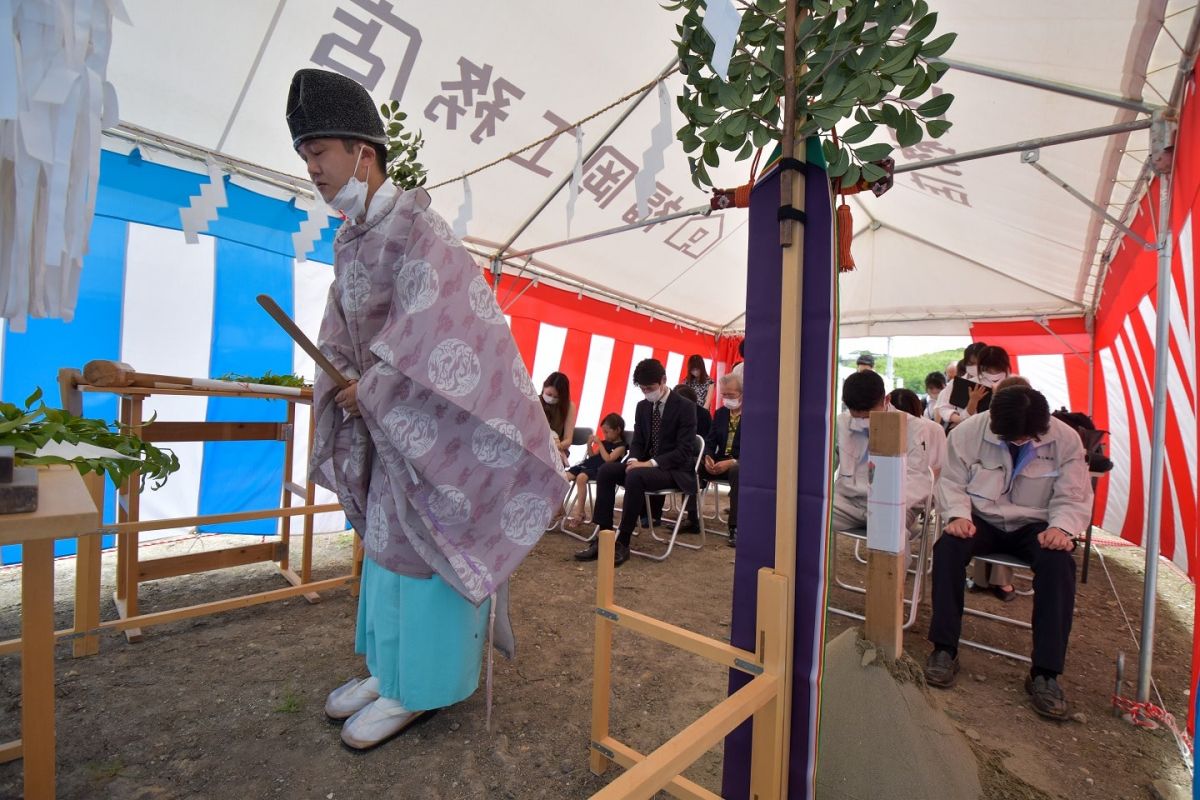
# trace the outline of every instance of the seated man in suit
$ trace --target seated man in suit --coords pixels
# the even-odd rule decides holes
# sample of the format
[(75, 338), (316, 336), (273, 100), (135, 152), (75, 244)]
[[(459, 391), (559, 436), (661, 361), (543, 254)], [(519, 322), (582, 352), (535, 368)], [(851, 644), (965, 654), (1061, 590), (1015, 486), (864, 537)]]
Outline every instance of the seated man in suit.
[[(614, 561), (619, 566), (628, 560), (630, 543), (635, 524), (645, 506), (645, 492), (666, 489), (695, 490), (696, 430), (696, 402), (686, 400), (668, 388), (664, 366), (654, 358), (638, 362), (633, 374), (633, 381), (643, 392), (645, 399), (637, 404), (630, 461), (622, 463), (613, 462), (603, 465), (598, 472), (593, 520), (599, 529), (612, 529), (617, 484), (626, 487)], [(575, 554), (576, 560), (589, 561), (598, 558), (598, 540), (594, 540), (587, 548)]]
[(1017, 385), (995, 393), (988, 412), (969, 417), (952, 431), (948, 440), (948, 458), (937, 487), (937, 503), (945, 528), (933, 551), (932, 580), (932, 615), (928, 636), (934, 648), (923, 668), (928, 685), (946, 689), (954, 684), (960, 665), (957, 657), (964, 603), (964, 571), (972, 556), (1005, 552), (1031, 564), (1033, 573), (1032, 666), (1024, 681), (1036, 713), (1055, 719), (1066, 719), (1068, 706), (1057, 678), (1063, 671), (1074, 607), (1076, 569), (1074, 536), (1084, 531), (1091, 520), (1092, 492), (1084, 449), (1076, 431), (1050, 414), (1045, 396), (1030, 387)]
[[(860, 530), (866, 526), (869, 477), (869, 419), (872, 411), (884, 411), (889, 409), (883, 378), (872, 369), (851, 374), (843, 383), (843, 401), (848, 409), (837, 416), (836, 424), (837, 466), (832, 521), (833, 530), (841, 531)], [(940, 431), (932, 432), (916, 420), (910, 420), (907, 426), (908, 445), (905, 492), (908, 507), (907, 526), (912, 529), (919, 510), (929, 496), (932, 486), (931, 470), (940, 469), (945, 447), (933, 437), (942, 435)]]

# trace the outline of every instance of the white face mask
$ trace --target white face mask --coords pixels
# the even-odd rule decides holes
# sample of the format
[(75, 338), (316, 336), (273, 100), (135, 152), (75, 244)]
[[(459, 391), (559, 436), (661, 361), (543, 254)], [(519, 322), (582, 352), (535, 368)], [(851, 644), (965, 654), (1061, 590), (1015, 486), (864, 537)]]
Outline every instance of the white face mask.
[(976, 380), (978, 376), (978, 370), (977, 366), (966, 366), (964, 373), (961, 377), (971, 380)]
[(329, 203), (332, 208), (340, 212), (351, 220), (357, 220), (366, 212), (367, 184), (357, 178), (357, 171), (361, 159), (362, 149), (360, 149), (355, 164), (354, 171), (346, 183)]
[(691, 375), (696, 378), (699, 378), (701, 375), (701, 371), (699, 370), (691, 370)]
[(652, 403), (658, 402), (662, 396), (662, 389), (656, 389), (651, 391), (642, 391), (646, 400)]
[(742, 403), (741, 399), (735, 398), (723, 398), (722, 401), (724, 407), (731, 410), (735, 410), (739, 409)]
[(994, 386), (1006, 378), (1006, 374), (1002, 372), (985, 372), (980, 374), (979, 378), (979, 382), (985, 386)]
[(554, 405), (558, 403), (558, 398), (546, 392), (543, 392), (542, 399), (546, 404), (550, 405)]
[(853, 432), (865, 432), (869, 431), (869, 418), (865, 418), (851, 417), (849, 421), (849, 429)]

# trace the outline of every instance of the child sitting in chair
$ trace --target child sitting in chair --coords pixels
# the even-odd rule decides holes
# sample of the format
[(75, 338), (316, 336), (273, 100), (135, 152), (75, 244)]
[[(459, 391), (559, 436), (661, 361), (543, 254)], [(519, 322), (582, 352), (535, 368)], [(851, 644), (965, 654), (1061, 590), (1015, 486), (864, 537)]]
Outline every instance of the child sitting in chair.
[(587, 444), (589, 455), (580, 463), (569, 468), (566, 475), (567, 480), (574, 483), (576, 497), (573, 511), (567, 519), (567, 524), (576, 525), (582, 523), (584, 515), (588, 482), (595, 480), (601, 465), (620, 460), (626, 455), (627, 449), (624, 438), (625, 422), (619, 414), (609, 413), (601, 422), (600, 431), (603, 438), (597, 438), (594, 434), (590, 436)]

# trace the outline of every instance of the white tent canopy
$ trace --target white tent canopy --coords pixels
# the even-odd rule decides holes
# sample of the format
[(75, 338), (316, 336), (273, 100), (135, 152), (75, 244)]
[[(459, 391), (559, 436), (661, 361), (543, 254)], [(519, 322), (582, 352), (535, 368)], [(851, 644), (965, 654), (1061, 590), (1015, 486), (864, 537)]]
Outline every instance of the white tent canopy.
[[(284, 104), (292, 72), (314, 65), (358, 75), (381, 103), (395, 96), (428, 141), (421, 155), (434, 185), (505, 156), (648, 85), (673, 60), (676, 14), (639, 0), (620, 0), (604, 6), (538, 2), (397, 4), (373, 0), (190, 3), (126, 0), (133, 26), (116, 25), (108, 75), (118, 91), (125, 129), (157, 132), (201, 156), (208, 152), (255, 165), (278, 180), (302, 174), (285, 126)], [(1113, 226), (1013, 154), (898, 175), (890, 194), (854, 200), (857, 271), (842, 278), (843, 335), (965, 334), (972, 319), (1082, 314), (1092, 308)], [(1184, 0), (1017, 2), (1001, 6), (980, 0), (941, 3), (939, 29), (960, 34), (949, 59), (1162, 106), (1169, 95), (1196, 10)], [(745, 298), (746, 210), (688, 218), (540, 253), (527, 269), (571, 287), (713, 330), (742, 327)], [(943, 138), (896, 155), (897, 164), (1142, 119), (1137, 111), (952, 69), (939, 86), (957, 96), (949, 117), (956, 125)], [(483, 255), (509, 239), (571, 171), (577, 151), (569, 132), (525, 154), (526, 166), (509, 160), (473, 176), (469, 242)], [(570, 230), (572, 236), (618, 226), (633, 219), (632, 168), (639, 168), (660, 112), (653, 91), (616, 130), (587, 171)], [(1130, 208), (1149, 148), (1145, 130), (1044, 148), (1039, 163), (1117, 217)], [(686, 156), (676, 144), (667, 155), (652, 213), (678, 211), (705, 204), (708, 197), (691, 184)], [(510, 253), (566, 238), (568, 192), (564, 188), (514, 241)], [(595, 144), (637, 95), (582, 125), (585, 149)], [(464, 197), (461, 181), (433, 190), (435, 206), (453, 220)], [(746, 182), (750, 168), (729, 157), (713, 178), (728, 187)], [(680, 91), (681, 78), (667, 79), (672, 96)], [(672, 129), (684, 123), (673, 108)]]

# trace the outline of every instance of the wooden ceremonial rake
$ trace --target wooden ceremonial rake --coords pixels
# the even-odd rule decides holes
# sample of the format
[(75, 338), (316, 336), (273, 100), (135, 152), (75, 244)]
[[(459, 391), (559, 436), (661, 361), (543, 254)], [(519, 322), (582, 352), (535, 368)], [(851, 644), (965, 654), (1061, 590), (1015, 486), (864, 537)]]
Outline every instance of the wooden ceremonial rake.
[(335, 383), (341, 390), (348, 387), (350, 382), (329, 360), (319, 349), (300, 329), (295, 323), (269, 295), (259, 294), (256, 299), (259, 304), (308, 355), (313, 358), (317, 366), (321, 368)]

